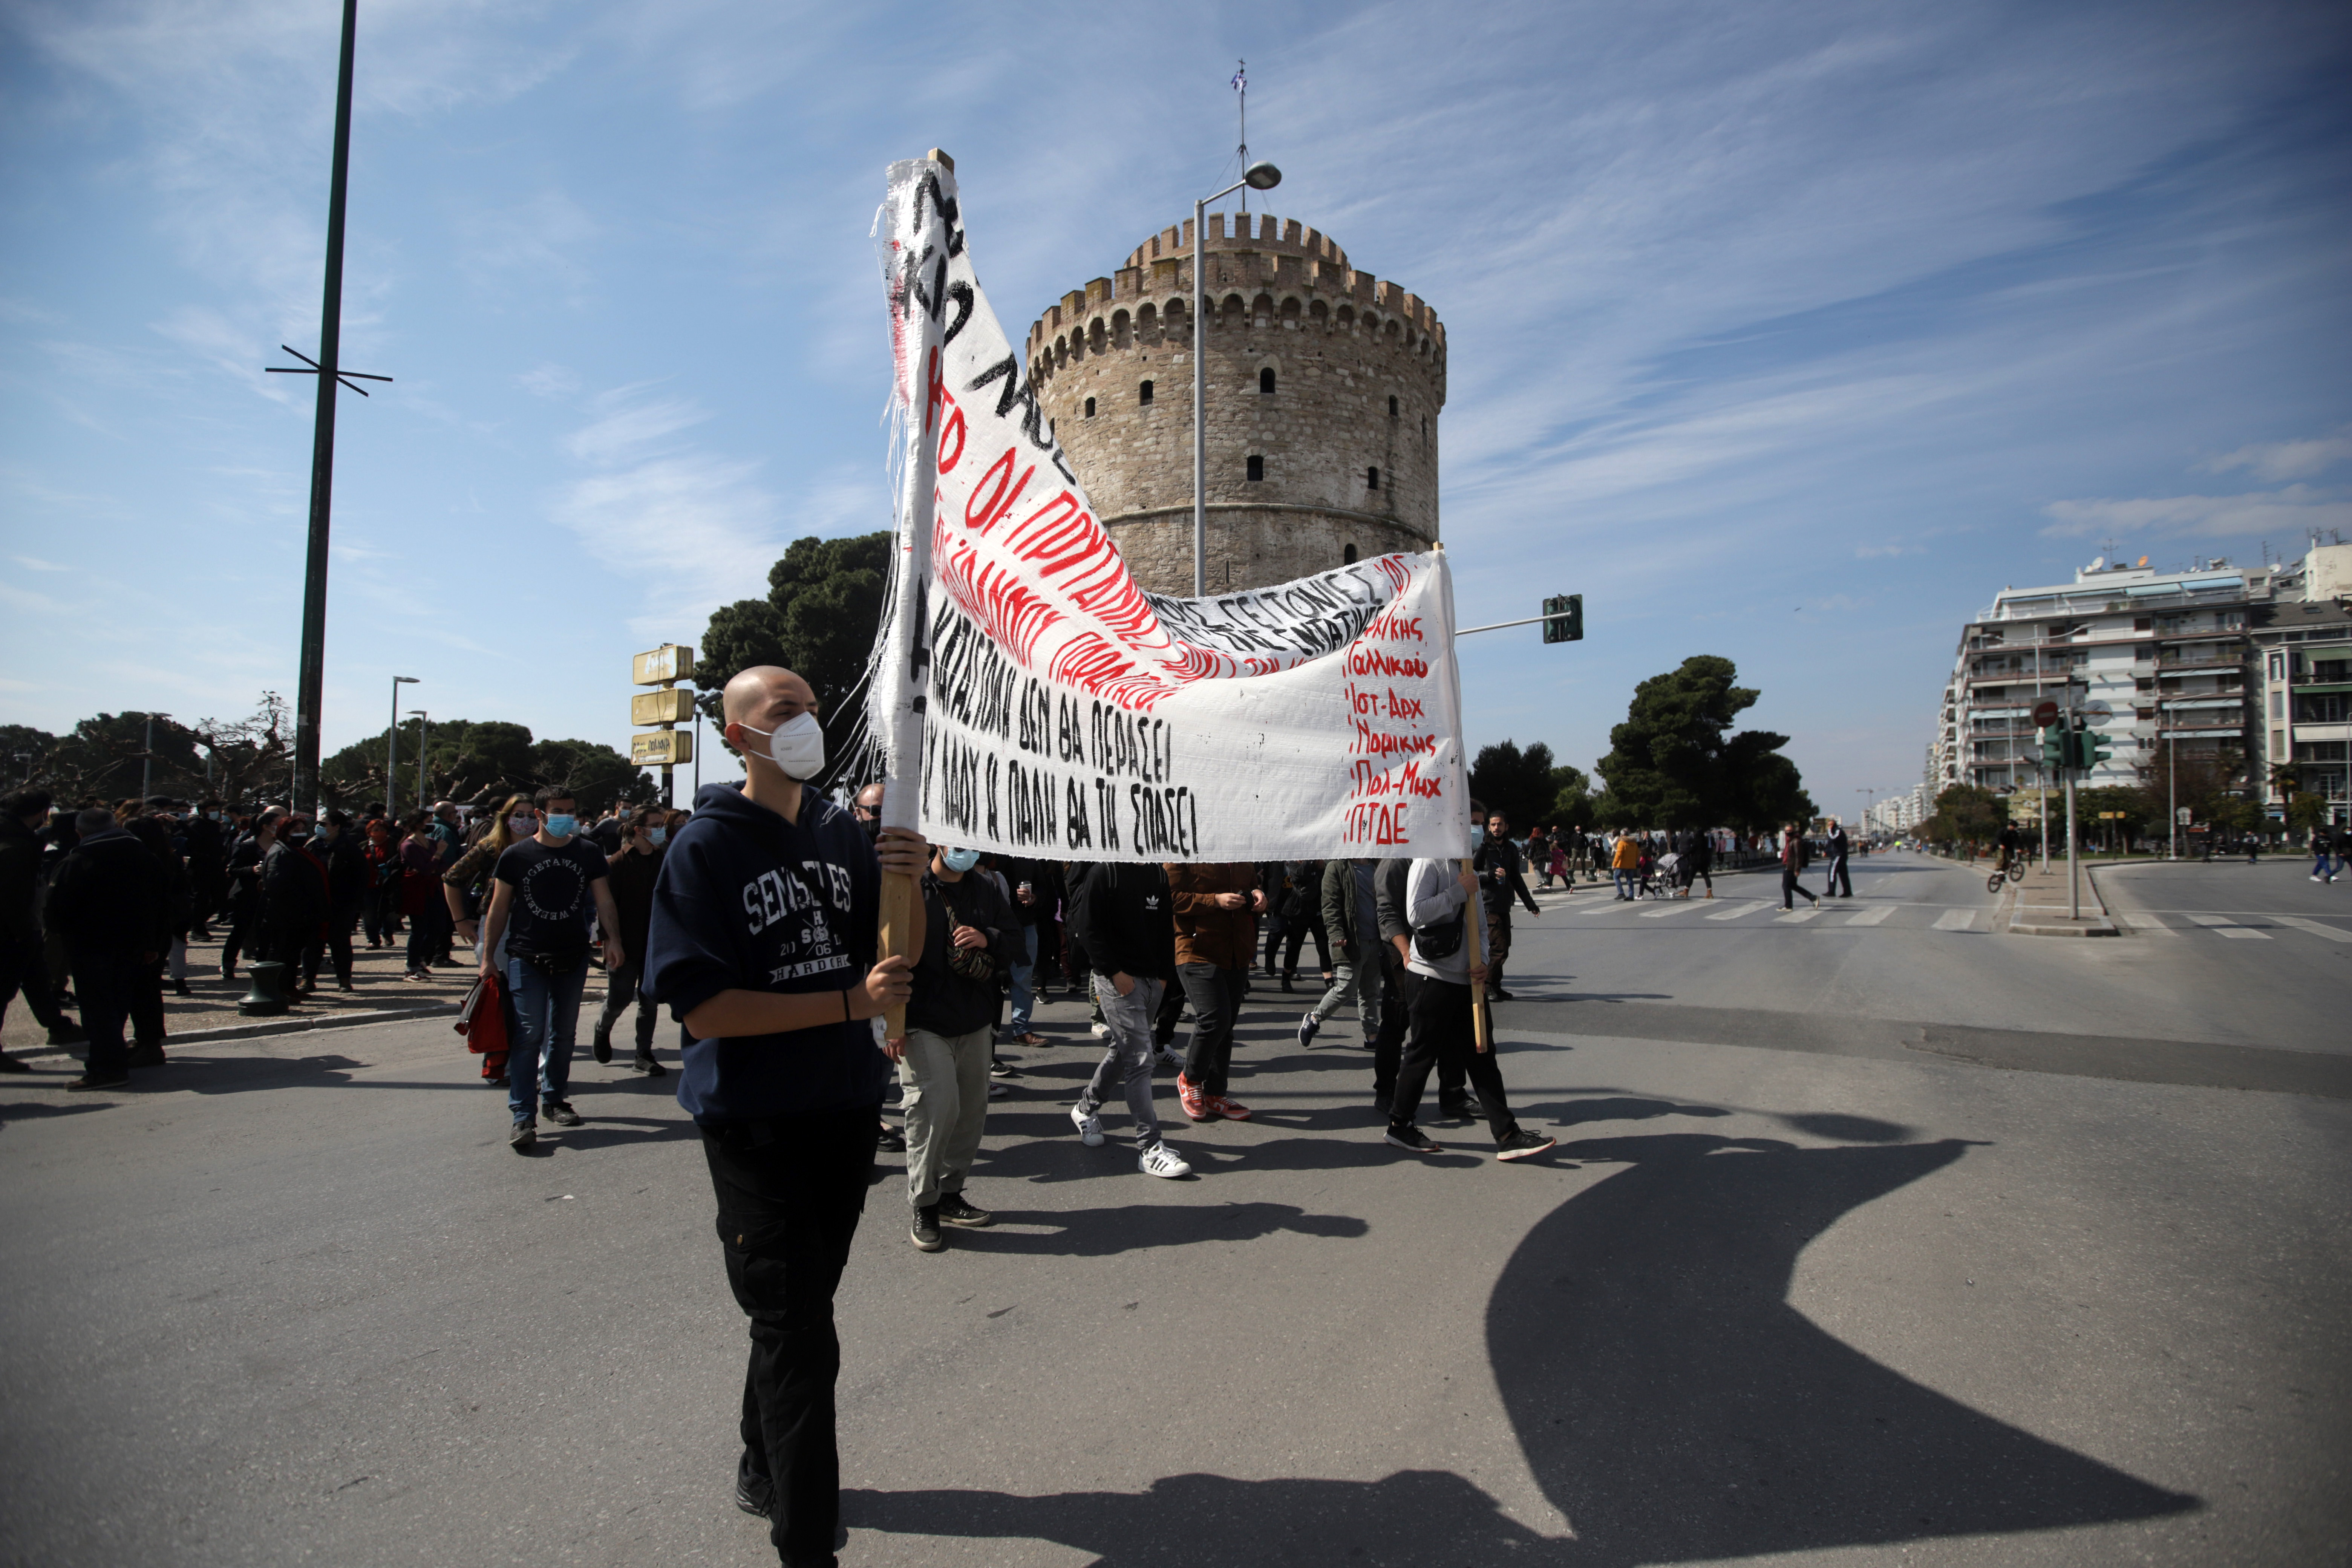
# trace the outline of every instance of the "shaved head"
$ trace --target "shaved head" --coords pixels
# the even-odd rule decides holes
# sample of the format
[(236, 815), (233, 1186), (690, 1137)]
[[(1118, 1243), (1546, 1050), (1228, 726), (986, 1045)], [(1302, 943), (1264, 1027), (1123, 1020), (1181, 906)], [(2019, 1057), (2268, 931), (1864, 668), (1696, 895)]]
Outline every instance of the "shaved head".
[(779, 666), (756, 666), (740, 671), (727, 683), (722, 694), (722, 716), (726, 724), (747, 723), (764, 730), (772, 727), (765, 721), (775, 716), (773, 709), (789, 706), (782, 718), (787, 720), (801, 711), (813, 710), (816, 705), (814, 691), (799, 675)]

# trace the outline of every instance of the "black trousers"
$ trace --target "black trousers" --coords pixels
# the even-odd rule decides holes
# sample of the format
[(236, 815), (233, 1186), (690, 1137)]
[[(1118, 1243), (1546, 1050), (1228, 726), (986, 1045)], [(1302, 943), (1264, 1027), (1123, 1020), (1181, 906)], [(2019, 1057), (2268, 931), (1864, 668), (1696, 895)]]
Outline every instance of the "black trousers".
[(4, 1018), (8, 1005), (21, 991), (33, 1016), (43, 1027), (53, 1030), (71, 1026), (60, 1009), (50, 984), (48, 969), (41, 941), (37, 937), (0, 942), (0, 1018)]
[(1486, 948), (1485, 958), (1487, 970), (1486, 987), (1489, 994), (1504, 989), (1504, 969), (1512, 947), (1512, 907), (1506, 902), (1499, 910), (1487, 911), (1485, 931)]
[[(1407, 971), (1391, 944), (1384, 943), (1381, 1023), (1374, 1042), (1374, 1095), (1393, 1099), (1409, 1021), (1401, 983)], [(1449, 1107), (1464, 1096), (1465, 1081), (1465, 1070), (1460, 1059), (1439, 1058), (1436, 1068), (1441, 1107)]]
[(221, 961), (224, 976), (233, 976), (240, 954), (256, 959), (268, 956), (261, 947), (263, 940), (260, 902), (257, 898), (232, 904), (228, 911), (230, 929), (224, 943)]
[(1391, 1126), (1401, 1129), (1412, 1125), (1432, 1068), (1450, 1059), (1456, 1062), (1474, 1090), (1497, 1145), (1516, 1129), (1495, 1054), (1475, 1051), (1471, 986), (1432, 978), (1408, 969), (1402, 985), (1411, 1028), (1399, 1070), (1391, 1115)]
[(137, 954), (77, 948), (70, 955), (75, 988), (79, 1000), (83, 1025), (89, 1036), (88, 1071), (97, 1077), (113, 1076), (127, 1070), (128, 1047), (124, 1034), (142, 984), (148, 979), (152, 965), (143, 964)]
[(1800, 874), (1797, 868), (1784, 865), (1782, 868), (1781, 889), (1785, 910), (1793, 908), (1792, 894), (1801, 894), (1816, 904), (1819, 900), (1799, 881)]
[(750, 1321), (751, 1349), (740, 1409), (741, 1480), (772, 1486), (771, 1539), (785, 1564), (832, 1564), (840, 1512), (835, 1395), (841, 1357), (832, 1301), (849, 1253), (875, 1164), (879, 1102), (853, 1109), (703, 1130), (703, 1145), (718, 1203), (717, 1224), (730, 1288)]
[(1153, 1043), (1156, 1049), (1170, 1048), (1180, 1022), (1187, 999), (1185, 991), (1180, 982), (1164, 985), (1161, 1000), (1153, 1018)]
[(1846, 857), (1841, 856), (1831, 860), (1826, 878), (1825, 893), (1829, 896), (1839, 896), (1838, 889), (1843, 883), (1843, 896), (1852, 898), (1853, 890)]
[(1186, 1079), (1208, 1095), (1225, 1094), (1234, 1027), (1244, 986), (1244, 972), (1210, 963), (1179, 963), (1179, 976), (1184, 996), (1194, 1011), (1194, 1028), (1187, 1049)]
[(1318, 917), (1291, 922), (1286, 935), (1282, 973), (1295, 976), (1303, 943), (1311, 936), (1317, 951), (1319, 971), (1327, 974), (1332, 972), (1328, 933)]

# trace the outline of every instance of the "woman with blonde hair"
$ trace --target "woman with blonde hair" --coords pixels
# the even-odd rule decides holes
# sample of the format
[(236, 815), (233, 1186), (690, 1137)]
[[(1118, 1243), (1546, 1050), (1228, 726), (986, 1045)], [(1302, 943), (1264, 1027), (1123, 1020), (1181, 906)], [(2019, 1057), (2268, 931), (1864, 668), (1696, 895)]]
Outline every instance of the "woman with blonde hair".
[(488, 820), (488, 827), (443, 876), (444, 893), (457, 932), (471, 946), (477, 942), (479, 910), (499, 856), (515, 842), (530, 837), (538, 832), (539, 816), (530, 795), (515, 794), (507, 797)]

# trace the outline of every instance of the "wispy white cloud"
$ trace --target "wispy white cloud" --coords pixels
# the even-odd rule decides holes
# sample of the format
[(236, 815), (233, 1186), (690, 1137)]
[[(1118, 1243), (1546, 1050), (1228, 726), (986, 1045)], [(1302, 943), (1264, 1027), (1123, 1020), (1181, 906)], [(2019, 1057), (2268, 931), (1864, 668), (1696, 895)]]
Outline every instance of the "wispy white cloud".
[(567, 397), (577, 394), (582, 384), (577, 373), (566, 367), (551, 363), (543, 363), (518, 375), (515, 382), (534, 395), (551, 399)]
[(648, 456), (668, 437), (709, 419), (711, 414), (684, 397), (633, 402), (626, 400), (635, 388), (598, 399), (611, 410), (565, 438), (564, 447), (574, 458), (601, 467), (622, 463)]
[(2311, 530), (2352, 527), (2352, 499), (2295, 484), (2281, 489), (2229, 496), (2184, 495), (2160, 498), (2069, 500), (2052, 502), (2042, 510), (2053, 521), (2041, 531), (2046, 537), (2085, 537), (2105, 532), (2166, 537), (2271, 535), (2288, 541), (2299, 539)]
[(47, 573), (63, 573), (70, 569), (62, 564), (18, 553), (11, 558), (19, 565), (29, 570)]
[(2244, 468), (2255, 479), (2272, 482), (2311, 478), (2352, 457), (2352, 426), (2326, 437), (2246, 446), (2200, 465), (2202, 470), (2218, 473)]

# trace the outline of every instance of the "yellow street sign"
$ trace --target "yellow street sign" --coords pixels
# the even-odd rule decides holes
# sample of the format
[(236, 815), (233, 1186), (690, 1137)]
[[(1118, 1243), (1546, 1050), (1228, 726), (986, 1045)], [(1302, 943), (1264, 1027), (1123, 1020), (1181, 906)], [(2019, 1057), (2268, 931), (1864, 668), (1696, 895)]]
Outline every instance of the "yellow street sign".
[(667, 688), (657, 690), (634, 694), (631, 700), (631, 721), (634, 726), (646, 727), (670, 723), (691, 722), (694, 716), (694, 692), (685, 688)]
[(693, 762), (692, 731), (658, 731), (632, 735), (631, 760), (633, 763), (644, 765), (683, 765)]
[(691, 681), (694, 674), (694, 651), (692, 647), (679, 645), (664, 645), (658, 648), (635, 655), (633, 663), (633, 685), (657, 686), (675, 681)]

